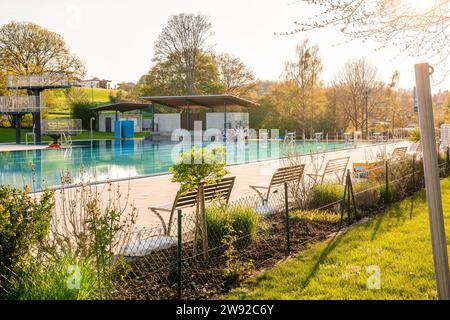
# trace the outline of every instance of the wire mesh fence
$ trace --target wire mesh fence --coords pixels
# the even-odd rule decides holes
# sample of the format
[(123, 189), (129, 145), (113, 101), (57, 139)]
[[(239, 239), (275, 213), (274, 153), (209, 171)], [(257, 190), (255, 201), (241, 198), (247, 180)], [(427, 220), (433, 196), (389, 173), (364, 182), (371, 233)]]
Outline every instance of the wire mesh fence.
[[(257, 272), (273, 266), (290, 255), (305, 249), (308, 244), (324, 240), (340, 231), (345, 226), (382, 212), (386, 207), (411, 195), (424, 187), (423, 167), (422, 160), (414, 156), (405, 156), (399, 159), (383, 160), (365, 170), (362, 176), (356, 169), (347, 171), (344, 185), (326, 182), (307, 186), (303, 183), (287, 183), (276, 189), (265, 202), (257, 195), (245, 197), (227, 204), (211, 202), (206, 204), (204, 223), (197, 210), (179, 210), (174, 220), (174, 227), (168, 235), (161, 227), (137, 231), (123, 253), (130, 264), (128, 273), (118, 286), (118, 299), (200, 299), (213, 297), (225, 293), (248, 277)], [(449, 175), (450, 162), (448, 153), (439, 157), (440, 174), (443, 178)]]

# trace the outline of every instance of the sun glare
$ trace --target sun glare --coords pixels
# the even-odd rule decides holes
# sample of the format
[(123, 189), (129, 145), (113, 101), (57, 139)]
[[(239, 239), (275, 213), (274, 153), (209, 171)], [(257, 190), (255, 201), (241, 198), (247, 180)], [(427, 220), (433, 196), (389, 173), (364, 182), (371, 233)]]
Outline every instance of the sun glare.
[(435, 1), (436, 0), (405, 0), (406, 3), (414, 10), (419, 13), (424, 13), (434, 5)]

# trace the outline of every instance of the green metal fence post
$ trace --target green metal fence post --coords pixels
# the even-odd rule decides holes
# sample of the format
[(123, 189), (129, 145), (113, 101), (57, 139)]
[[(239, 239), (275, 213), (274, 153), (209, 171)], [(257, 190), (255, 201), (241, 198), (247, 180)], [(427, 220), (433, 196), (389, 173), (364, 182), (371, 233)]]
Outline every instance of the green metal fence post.
[(179, 209), (178, 212), (178, 236), (177, 234), (178, 239), (177, 260), (177, 296), (178, 300), (181, 300), (182, 290), (182, 210)]
[(286, 182), (284, 183), (285, 197), (285, 217), (286, 221), (285, 225), (286, 231), (287, 253), (287, 255), (289, 255), (291, 251), (290, 232), (290, 224), (289, 213), (288, 194), (288, 186)]
[(450, 146), (448, 146), (446, 150), (446, 175), (448, 176), (450, 173)]
[[(348, 182), (349, 188), (349, 193), (351, 196), (352, 203), (353, 205), (353, 211), (355, 219), (358, 219), (357, 208), (356, 209), (356, 204), (353, 187), (351, 179), (351, 174), (349, 169), (348, 168), (347, 175)], [(350, 211), (349, 214), (350, 216)]]
[(412, 160), (412, 172), (413, 188), (413, 192), (417, 191), (416, 190), (416, 176), (415, 178), (416, 174), (415, 170), (416, 168), (416, 156), (414, 153)]
[(385, 160), (385, 203), (388, 204), (390, 203), (389, 194), (389, 179), (388, 162), (389, 161)]

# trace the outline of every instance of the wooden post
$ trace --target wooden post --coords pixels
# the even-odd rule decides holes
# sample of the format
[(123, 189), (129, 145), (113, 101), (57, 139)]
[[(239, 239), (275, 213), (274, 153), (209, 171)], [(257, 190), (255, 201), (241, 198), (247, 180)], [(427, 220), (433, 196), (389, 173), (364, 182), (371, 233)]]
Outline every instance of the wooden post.
[(423, 153), (423, 162), (425, 178), (425, 182), (432, 243), (438, 298), (444, 300), (450, 300), (450, 291), (448, 259), (442, 204), (438, 163), (437, 159), (434, 122), (432, 106), (432, 100), (430, 80), (430, 75), (434, 71), (427, 63), (415, 64), (415, 73), (419, 110), (419, 120)]

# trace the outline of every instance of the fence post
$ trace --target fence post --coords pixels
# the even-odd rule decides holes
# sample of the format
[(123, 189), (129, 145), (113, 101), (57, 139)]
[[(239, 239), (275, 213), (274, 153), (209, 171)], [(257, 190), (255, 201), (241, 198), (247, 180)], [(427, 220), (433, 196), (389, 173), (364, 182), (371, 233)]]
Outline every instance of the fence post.
[(288, 194), (288, 186), (286, 182), (284, 183), (285, 197), (285, 217), (286, 221), (285, 225), (286, 231), (287, 253), (287, 255), (289, 255), (291, 251), (290, 232), (290, 224), (289, 213)]
[[(353, 187), (351, 179), (351, 174), (349, 168), (347, 171), (347, 176), (349, 188), (349, 199), (351, 194), (351, 199), (353, 206), (353, 210), (355, 219), (358, 219), (357, 208), (356, 209), (356, 204)], [(349, 212), (349, 217), (350, 215), (350, 210)]]
[(430, 226), (436, 281), (436, 285), (439, 299), (446, 300), (450, 300), (450, 285), (447, 249), (443, 214), (442, 201), (437, 154), (434, 152), (435, 136), (430, 79), (433, 70), (427, 63), (415, 64), (415, 72), (418, 102), (419, 120), (423, 154), (423, 162), (426, 192), (428, 210)]
[(178, 236), (177, 234), (178, 239), (177, 258), (177, 296), (178, 300), (181, 300), (182, 282), (182, 210), (178, 208)]
[(416, 174), (415, 172), (416, 162), (416, 154), (414, 154), (412, 158), (412, 172), (413, 188), (413, 192), (417, 191), (416, 190), (416, 176), (415, 178)]
[(389, 171), (388, 162), (389, 161), (385, 160), (385, 202), (386, 204), (390, 204), (389, 189)]
[(446, 175), (448, 176), (450, 173), (450, 146), (448, 146), (446, 150)]

